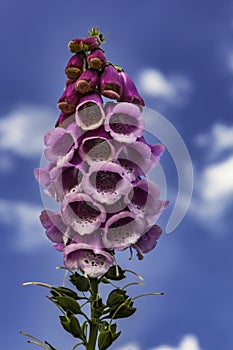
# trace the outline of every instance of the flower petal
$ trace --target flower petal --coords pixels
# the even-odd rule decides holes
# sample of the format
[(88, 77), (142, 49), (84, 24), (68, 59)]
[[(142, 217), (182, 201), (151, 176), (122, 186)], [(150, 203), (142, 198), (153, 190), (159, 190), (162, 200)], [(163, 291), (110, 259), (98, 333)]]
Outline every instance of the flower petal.
[(41, 212), (40, 219), (42, 225), (46, 230), (46, 234), (49, 239), (53, 242), (58, 243), (63, 243), (63, 236), (65, 232), (67, 227), (62, 220), (61, 216), (59, 212), (55, 213), (49, 210), (45, 210)]
[(121, 81), (119, 74), (115, 68), (110, 64), (110, 65), (105, 66), (104, 70), (101, 75), (100, 78), (100, 90), (102, 95), (111, 99), (114, 99), (119, 100), (120, 98), (122, 86)]
[(83, 271), (87, 275), (92, 278), (96, 278), (101, 276), (105, 274), (109, 269), (111, 265), (114, 261), (112, 256), (104, 250), (95, 253), (90, 245), (83, 243), (79, 243), (75, 244), (70, 244), (69, 246), (65, 247), (63, 251), (64, 255), (64, 262), (65, 266), (69, 269), (79, 269)]
[(156, 220), (168, 203), (167, 201), (163, 201), (159, 199), (160, 194), (160, 190), (158, 186), (153, 182), (147, 179), (142, 179), (136, 184), (128, 195), (126, 199), (126, 203), (127, 203), (130, 210), (134, 213), (140, 217), (144, 218), (149, 224), (151, 224)]
[(121, 79), (122, 87), (122, 92), (119, 101), (128, 102), (139, 105), (144, 106), (145, 104), (142, 98), (139, 94), (135, 85), (132, 80), (127, 73), (123, 72), (120, 72), (119, 75)]
[(140, 109), (136, 105), (128, 103), (123, 102), (118, 104), (113, 108), (112, 112), (107, 115), (105, 121), (105, 130), (110, 133), (113, 138), (119, 142), (131, 143), (137, 140), (137, 138), (142, 136), (144, 129), (145, 124), (140, 115)]
[(145, 222), (140, 218), (135, 215), (135, 214), (128, 211), (124, 211), (114, 215), (108, 219), (105, 225), (103, 239), (104, 246), (108, 249), (124, 250), (136, 242), (145, 231)]
[(79, 103), (76, 109), (76, 121), (78, 126), (84, 130), (90, 130), (97, 129), (103, 122), (105, 117), (104, 112), (102, 106), (102, 100), (100, 96), (96, 93), (89, 93), (84, 96), (80, 99)]
[(102, 203), (109, 204), (113, 204), (117, 201), (123, 196), (124, 196), (131, 190), (132, 186), (130, 182), (124, 175), (124, 169), (120, 165), (110, 162), (100, 162), (98, 163), (93, 163), (89, 169), (89, 173), (84, 175), (83, 182), (83, 187), (84, 191), (90, 195), (96, 200)]
[(157, 240), (158, 240), (162, 233), (162, 229), (157, 225), (153, 225), (146, 233), (142, 235), (139, 239), (132, 247), (137, 250), (137, 255), (139, 260), (142, 260), (144, 256), (142, 255), (145, 253), (147, 253), (154, 249), (157, 244)]
[(111, 161), (115, 156), (115, 148), (113, 144), (113, 141), (110, 135), (101, 127), (96, 130), (86, 132), (83, 136), (82, 141), (79, 148), (79, 153), (81, 158), (91, 164), (94, 162), (105, 161)]
[(95, 201), (88, 195), (84, 193), (73, 192), (66, 195), (62, 203), (61, 211), (63, 219), (66, 224), (74, 229), (78, 234), (82, 235), (91, 233), (99, 227), (100, 227), (101, 223), (105, 221), (106, 217), (106, 213), (104, 209), (100, 204)]

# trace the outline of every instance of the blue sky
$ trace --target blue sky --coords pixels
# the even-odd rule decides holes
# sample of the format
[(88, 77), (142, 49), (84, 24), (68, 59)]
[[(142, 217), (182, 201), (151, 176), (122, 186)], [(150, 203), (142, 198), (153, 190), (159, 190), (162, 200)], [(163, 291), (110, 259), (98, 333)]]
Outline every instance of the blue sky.
[[(62, 257), (51, 248), (38, 221), (38, 215), (43, 208), (38, 185), (33, 176), (33, 169), (39, 165), (42, 153), (44, 132), (53, 126), (58, 114), (56, 103), (62, 91), (64, 82), (64, 67), (70, 55), (67, 48), (68, 40), (84, 35), (91, 26), (99, 26), (108, 39), (104, 47), (109, 60), (122, 66), (131, 75), (149, 107), (159, 112), (173, 124), (184, 140), (190, 152), (195, 176), (193, 198), (188, 212), (181, 224), (174, 232), (162, 236), (156, 249), (141, 262), (127, 260), (127, 254), (118, 254), (121, 265), (133, 269), (145, 277), (145, 286), (140, 291), (165, 291), (165, 296), (139, 299), (136, 304), (138, 311), (130, 320), (120, 322), (123, 334), (113, 348), (119, 350), (233, 350), (233, 294), (232, 216), (233, 202), (233, 126), (232, 111), (233, 81), (233, 6), (231, 1), (152, 0), (143, 2), (109, 1), (83, 3), (72, 0), (68, 2), (48, 1), (33, 2), (28, 0), (15, 1), (9, 0), (0, 3), (0, 43), (1, 47), (0, 84), (1, 97), (0, 112), (0, 215), (2, 246), (0, 258), (1, 274), (1, 347), (8, 350), (30, 348), (18, 331), (23, 330), (50, 342), (60, 350), (69, 349), (74, 342), (63, 332), (58, 324), (56, 310), (45, 298), (46, 291), (35, 287), (21, 287), (21, 282), (35, 280), (60, 285), (64, 273), (55, 270), (55, 265), (62, 265)], [(167, 151), (161, 163), (166, 176), (167, 188), (167, 198), (171, 200), (170, 207), (159, 220), (160, 225), (165, 227), (176, 197), (177, 185), (177, 175), (172, 158)], [(132, 295), (138, 293), (138, 289), (132, 288)]]

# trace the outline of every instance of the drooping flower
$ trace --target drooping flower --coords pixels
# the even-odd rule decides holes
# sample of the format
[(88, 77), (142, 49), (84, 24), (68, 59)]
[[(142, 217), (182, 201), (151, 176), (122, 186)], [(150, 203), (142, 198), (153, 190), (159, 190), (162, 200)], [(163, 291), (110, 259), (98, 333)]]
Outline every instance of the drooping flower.
[(44, 140), (46, 147), (44, 152), (46, 157), (50, 162), (55, 163), (63, 163), (71, 158), (73, 154), (74, 150), (78, 146), (77, 139), (80, 132), (75, 123), (71, 123), (68, 128), (65, 129), (60, 127), (56, 127), (48, 131), (45, 136)]
[(46, 230), (46, 234), (47, 236), (52, 242), (57, 243), (63, 243), (64, 234), (65, 234), (67, 227), (62, 220), (60, 212), (55, 213), (49, 210), (43, 210), (40, 216), (40, 220), (42, 225)]
[(109, 133), (106, 132), (102, 126), (95, 130), (88, 131), (82, 136), (82, 140), (79, 147), (79, 153), (81, 158), (91, 164), (94, 162), (105, 161), (110, 161), (115, 158), (116, 151), (114, 146), (113, 141)]
[(71, 57), (68, 62), (65, 69), (65, 73), (69, 79), (74, 80), (78, 79), (82, 72), (84, 67), (84, 58), (82, 54), (76, 54)]
[(112, 112), (107, 114), (105, 121), (105, 130), (109, 132), (113, 138), (119, 142), (131, 143), (137, 140), (137, 138), (142, 136), (144, 129), (145, 124), (143, 120), (140, 116), (140, 109), (136, 105), (124, 102), (117, 104), (112, 110)]
[(87, 62), (90, 68), (97, 70), (99, 70), (103, 68), (105, 66), (106, 62), (106, 58), (104, 53), (103, 50), (99, 49), (97, 49), (93, 51), (87, 56)]
[(94, 92), (95, 93), (90, 93), (83, 96), (80, 100), (78, 105), (76, 109), (76, 121), (78, 126), (83, 130), (91, 130), (96, 129), (103, 123), (105, 116), (102, 106), (103, 102), (99, 94)]
[(72, 113), (74, 112), (77, 105), (80, 99), (80, 95), (78, 93), (75, 88), (75, 82), (68, 85), (60, 98), (59, 98), (57, 106), (62, 112), (67, 114)]
[(83, 190), (87, 193), (98, 202), (107, 204), (111, 205), (118, 201), (121, 197), (126, 195), (130, 190), (132, 186), (130, 182), (124, 175), (124, 169), (120, 165), (110, 162), (99, 162), (91, 165), (88, 174), (85, 174), (83, 180)]
[(84, 168), (84, 164), (82, 163), (75, 165), (75, 166), (67, 162), (64, 166), (60, 166), (54, 167), (50, 173), (50, 183), (45, 193), (46, 193), (53, 197), (58, 201), (62, 201), (66, 194), (72, 191), (78, 191), (82, 192), (82, 185), (81, 187), (83, 176), (85, 171)]
[(163, 210), (168, 204), (168, 202), (160, 200), (160, 190), (158, 186), (153, 182), (147, 179), (142, 179), (136, 183), (136, 184), (131, 190), (127, 196), (126, 202), (130, 210), (136, 215), (145, 219), (149, 225), (153, 223), (156, 220)]
[(84, 94), (95, 90), (98, 80), (98, 74), (95, 70), (87, 69), (82, 73), (78, 79), (75, 84), (75, 88), (77, 92)]
[(105, 247), (108, 249), (124, 250), (129, 247), (133, 244), (137, 242), (140, 237), (145, 231), (145, 224), (144, 220), (138, 217), (133, 213), (129, 211), (123, 211), (110, 217), (107, 221), (104, 228), (103, 242)]
[(72, 40), (68, 43), (68, 46), (71, 52), (74, 53), (78, 53), (82, 51), (86, 51), (93, 50), (98, 47), (101, 43), (101, 41), (99, 37), (97, 36), (92, 36), (85, 39), (81, 38), (77, 38)]
[(65, 196), (63, 200), (61, 210), (62, 216), (64, 223), (73, 228), (73, 230), (82, 235), (91, 233), (101, 226), (101, 224), (105, 221), (106, 217), (106, 213), (104, 207), (99, 203), (93, 200), (89, 195), (84, 193), (80, 193), (76, 191), (73, 191)]
[(145, 143), (138, 141), (126, 144), (123, 144), (117, 157), (118, 161), (125, 170), (128, 176), (131, 181), (137, 181), (140, 176), (144, 176), (150, 170), (152, 166), (152, 155), (151, 148)]
[(132, 245), (132, 249), (133, 247), (137, 252), (137, 256), (139, 260), (141, 260), (145, 257), (144, 256), (143, 254), (147, 253), (154, 249), (157, 244), (157, 240), (158, 240), (162, 233), (162, 229), (157, 225), (153, 225), (147, 232), (142, 235), (136, 243)]
[(144, 101), (140, 95), (139, 94), (135, 85), (132, 80), (127, 73), (123, 72), (119, 72), (119, 74), (121, 81), (122, 86), (121, 93), (119, 101), (127, 102), (143, 106), (145, 105)]
[(107, 65), (101, 74), (100, 79), (100, 90), (102, 95), (108, 98), (113, 99), (119, 100), (122, 92), (122, 85), (121, 80), (117, 71), (112, 65)]
[(64, 256), (64, 265), (69, 269), (79, 269), (83, 271), (87, 275), (92, 278), (96, 278), (103, 275), (108, 271), (110, 267), (114, 262), (112, 255), (105, 250), (101, 241), (101, 236), (100, 229), (92, 234), (83, 236), (81, 240), (77, 243), (73, 242), (64, 248), (63, 252)]

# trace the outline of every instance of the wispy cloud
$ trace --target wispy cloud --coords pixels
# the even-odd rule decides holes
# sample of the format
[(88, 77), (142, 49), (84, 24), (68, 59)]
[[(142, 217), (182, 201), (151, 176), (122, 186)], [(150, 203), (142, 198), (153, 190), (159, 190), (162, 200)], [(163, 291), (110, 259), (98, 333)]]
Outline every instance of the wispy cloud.
[(207, 133), (199, 135), (196, 139), (196, 141), (200, 147), (204, 148), (203, 154), (206, 159), (206, 163), (202, 170), (197, 177), (196, 186), (196, 195), (192, 203), (191, 211), (204, 221), (207, 225), (211, 226), (212, 230), (217, 230), (227, 224), (223, 219), (226, 211), (232, 201), (233, 195), (233, 157), (232, 153), (233, 147), (233, 125), (214, 124)]
[(42, 209), (40, 206), (34, 205), (30, 203), (0, 199), (0, 222), (5, 225), (9, 236), (9, 240), (13, 248), (21, 250), (27, 250), (36, 248), (48, 240), (45, 237), (43, 229), (39, 221), (39, 216)]
[(34, 106), (21, 106), (12, 111), (7, 115), (2, 116), (0, 126), (0, 147), (2, 152), (6, 153), (10, 152), (16, 155), (27, 157), (32, 157), (36, 155), (41, 154), (43, 149), (43, 135), (47, 129), (51, 128), (55, 121), (55, 116), (50, 109), (44, 107)]
[(220, 123), (215, 123), (207, 133), (203, 133), (197, 136), (196, 139), (196, 143), (201, 147), (205, 147), (209, 153), (210, 151), (211, 153), (211, 157), (215, 158), (224, 151), (233, 150), (233, 125), (227, 125)]
[(192, 92), (193, 85), (188, 77), (180, 73), (175, 73), (168, 75), (166, 75), (162, 72), (154, 68), (146, 68), (139, 72), (137, 85), (142, 95), (157, 99), (157, 102), (169, 104), (173, 106), (182, 106), (187, 103), (191, 90)]
[[(192, 335), (185, 335), (179, 344), (178, 346), (165, 345), (161, 345), (153, 348), (149, 350), (201, 350), (198, 339), (196, 336)], [(131, 343), (115, 350), (140, 350), (140, 349), (137, 344), (133, 343)]]

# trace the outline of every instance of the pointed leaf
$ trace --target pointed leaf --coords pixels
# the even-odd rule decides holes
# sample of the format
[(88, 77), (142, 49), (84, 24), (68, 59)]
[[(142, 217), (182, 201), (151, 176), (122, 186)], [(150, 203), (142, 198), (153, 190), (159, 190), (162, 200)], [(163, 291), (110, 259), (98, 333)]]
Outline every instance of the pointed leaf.
[(107, 330), (109, 331), (105, 331), (101, 333), (100, 334), (98, 340), (98, 342), (99, 350), (104, 350), (111, 346), (111, 345), (113, 341), (111, 331)]
[(70, 289), (65, 287), (59, 286), (61, 287), (58, 287), (54, 288), (56, 287), (51, 288), (50, 292), (55, 296), (64, 295), (68, 296), (76, 300), (80, 299), (79, 298), (77, 293)]
[(82, 276), (76, 272), (72, 275), (70, 277), (70, 282), (80, 291), (85, 292), (89, 290), (90, 286), (89, 280), (86, 277)]
[(73, 298), (66, 296), (62, 296), (64, 297), (57, 297), (57, 301), (58, 305), (64, 309), (67, 313), (69, 311), (74, 314), (81, 314), (82, 312), (80, 307), (77, 301), (76, 302)]
[(118, 289), (114, 289), (109, 295), (106, 302), (107, 306), (111, 307), (112, 306), (118, 304), (122, 304), (128, 297), (125, 290)]

